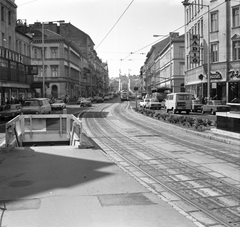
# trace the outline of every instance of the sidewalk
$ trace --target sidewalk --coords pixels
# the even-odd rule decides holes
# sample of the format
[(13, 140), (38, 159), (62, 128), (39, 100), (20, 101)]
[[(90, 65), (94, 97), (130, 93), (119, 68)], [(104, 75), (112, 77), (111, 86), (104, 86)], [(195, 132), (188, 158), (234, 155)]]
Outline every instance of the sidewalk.
[(53, 147), (43, 147), (17, 148), (9, 152), (0, 152), (1, 173), (0, 192), (0, 213), (2, 226), (21, 227), (40, 227), (44, 226), (59, 227), (139, 227), (144, 227), (148, 226), (155, 227), (168, 227), (172, 226), (185, 227), (196, 227), (193, 220), (183, 211), (179, 208), (173, 208), (169, 202), (163, 200), (158, 195), (153, 193), (126, 172), (121, 169), (107, 158), (101, 150), (83, 149), (80, 150), (72, 147), (53, 146)]

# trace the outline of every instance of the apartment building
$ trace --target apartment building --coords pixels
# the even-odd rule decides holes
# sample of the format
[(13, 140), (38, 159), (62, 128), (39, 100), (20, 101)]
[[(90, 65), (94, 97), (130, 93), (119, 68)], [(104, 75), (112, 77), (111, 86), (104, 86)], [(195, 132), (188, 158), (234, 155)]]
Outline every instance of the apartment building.
[(185, 91), (184, 78), (185, 51), (184, 46), (184, 35), (179, 36), (179, 33), (172, 33), (172, 31), (169, 35), (169, 41), (166, 46), (159, 51), (154, 60), (155, 70), (154, 68), (155, 73), (154, 80), (154, 86), (156, 89), (160, 88), (169, 88), (169, 91), (174, 92), (181, 92)]
[(199, 0), (189, 1), (185, 0), (183, 4), (185, 8), (185, 51), (186, 55), (185, 60), (185, 85), (186, 91), (190, 92), (197, 97), (207, 97), (213, 99), (220, 99), (229, 102), (235, 98), (240, 98), (240, 75), (239, 71), (240, 67), (240, 4), (238, 1), (220, 0)]
[[(42, 23), (36, 22), (36, 23), (29, 25), (29, 30), (34, 33), (33, 40), (33, 56), (32, 63), (39, 66), (39, 73), (34, 78), (34, 87), (39, 95), (44, 94), (48, 97), (53, 97), (58, 98), (67, 96), (73, 100), (80, 96), (84, 96), (86, 97), (93, 96), (97, 94), (103, 94), (107, 93), (109, 85), (108, 78), (108, 68), (107, 64), (102, 62), (94, 49), (94, 44), (90, 36), (74, 26), (70, 23), (61, 22), (60, 24), (54, 22), (46, 23), (42, 27)], [(45, 92), (43, 92), (43, 74), (45, 79)], [(44, 49), (44, 58), (42, 58), (43, 47)], [(44, 40), (42, 38), (44, 34)]]
[(170, 32), (169, 36), (165, 37), (156, 44), (152, 46), (146, 57), (146, 61), (145, 62), (141, 69), (142, 86), (141, 91), (142, 93), (146, 93), (151, 96), (158, 95), (152, 93), (159, 93), (163, 88), (171, 92), (177, 92), (184, 91), (184, 66), (185, 56), (184, 39), (184, 35), (179, 36), (179, 33)]
[(21, 21), (16, 20), (16, 12), (17, 6), (14, 0), (0, 0), (0, 21), (1, 19), (0, 28), (0, 105), (3, 105), (7, 102), (14, 102), (18, 99), (22, 97), (27, 97), (32, 95), (32, 91), (31, 84), (33, 80), (32, 77), (35, 73), (31, 65), (31, 44), (32, 40), (31, 35), (24, 33), (20, 31), (16, 30), (16, 25), (22, 26)]

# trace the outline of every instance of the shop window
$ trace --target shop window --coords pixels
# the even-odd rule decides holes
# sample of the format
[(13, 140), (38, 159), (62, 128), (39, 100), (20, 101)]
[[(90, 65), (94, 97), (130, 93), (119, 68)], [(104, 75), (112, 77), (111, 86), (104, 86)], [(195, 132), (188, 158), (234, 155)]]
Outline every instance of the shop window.
[(234, 28), (235, 27), (239, 27), (240, 25), (240, 7), (239, 6), (237, 7), (232, 9), (232, 15), (233, 19), (232, 17), (233, 24), (232, 22)]
[(236, 41), (233, 41), (233, 60), (240, 60), (240, 40)]
[(214, 62), (218, 62), (218, 44), (212, 44), (211, 47), (211, 61)]
[(216, 12), (214, 13), (212, 13), (211, 16), (211, 32), (215, 32), (218, 31), (218, 13)]

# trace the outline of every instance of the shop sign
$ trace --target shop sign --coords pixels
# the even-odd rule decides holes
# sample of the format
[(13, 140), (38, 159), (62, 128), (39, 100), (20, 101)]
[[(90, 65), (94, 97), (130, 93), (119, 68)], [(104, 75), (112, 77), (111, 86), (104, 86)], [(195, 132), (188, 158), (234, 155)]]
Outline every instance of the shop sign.
[(213, 72), (212, 70), (210, 73), (210, 79), (215, 80), (217, 80), (222, 79), (222, 75), (220, 71), (216, 70), (218, 71)]
[(235, 77), (236, 78), (240, 78), (240, 74), (239, 70), (236, 70), (232, 69), (229, 71), (229, 75), (230, 79), (233, 79)]
[(191, 63), (199, 63), (200, 61), (200, 35), (191, 35), (190, 44), (190, 51)]

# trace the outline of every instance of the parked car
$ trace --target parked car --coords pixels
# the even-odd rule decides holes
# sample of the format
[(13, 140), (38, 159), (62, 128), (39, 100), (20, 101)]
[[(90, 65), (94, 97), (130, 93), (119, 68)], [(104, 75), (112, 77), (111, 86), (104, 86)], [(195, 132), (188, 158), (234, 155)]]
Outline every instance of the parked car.
[(229, 112), (230, 110), (230, 106), (226, 105), (222, 100), (208, 100), (206, 105), (203, 105), (202, 108), (201, 112), (204, 113), (209, 112), (213, 115), (215, 115), (217, 111), (218, 112)]
[(66, 107), (66, 105), (63, 100), (55, 100), (54, 103), (51, 104), (52, 109), (65, 109)]
[(108, 95), (106, 95), (105, 97), (104, 95), (104, 100), (109, 100), (110, 99)]
[(161, 109), (161, 104), (158, 99), (152, 98), (153, 99), (149, 99), (149, 100), (146, 104), (146, 108), (153, 109)]
[(50, 114), (52, 109), (50, 104), (47, 98), (32, 98), (34, 99), (29, 99), (24, 101), (24, 103), (22, 107), (22, 113), (25, 114)]
[(80, 104), (81, 100), (86, 99), (83, 97), (79, 97), (77, 101), (77, 104)]
[(147, 99), (143, 99), (143, 100), (139, 102), (140, 107), (145, 108), (146, 108), (146, 106), (150, 99), (148, 97)]
[(192, 102), (191, 111), (194, 112), (201, 111), (202, 109), (203, 104), (202, 104), (200, 100), (192, 100)]
[(21, 114), (22, 110), (21, 104), (8, 104), (4, 106), (3, 106), (2, 110), (0, 112), (0, 116), (1, 120), (14, 118), (15, 117), (20, 114)]
[(98, 96), (96, 100), (97, 103), (103, 103), (104, 102), (104, 98), (100, 96)]
[(92, 105), (92, 103), (90, 99), (86, 98), (85, 98), (83, 99), (82, 99), (80, 103), (80, 107), (87, 107), (85, 106), (91, 107)]

